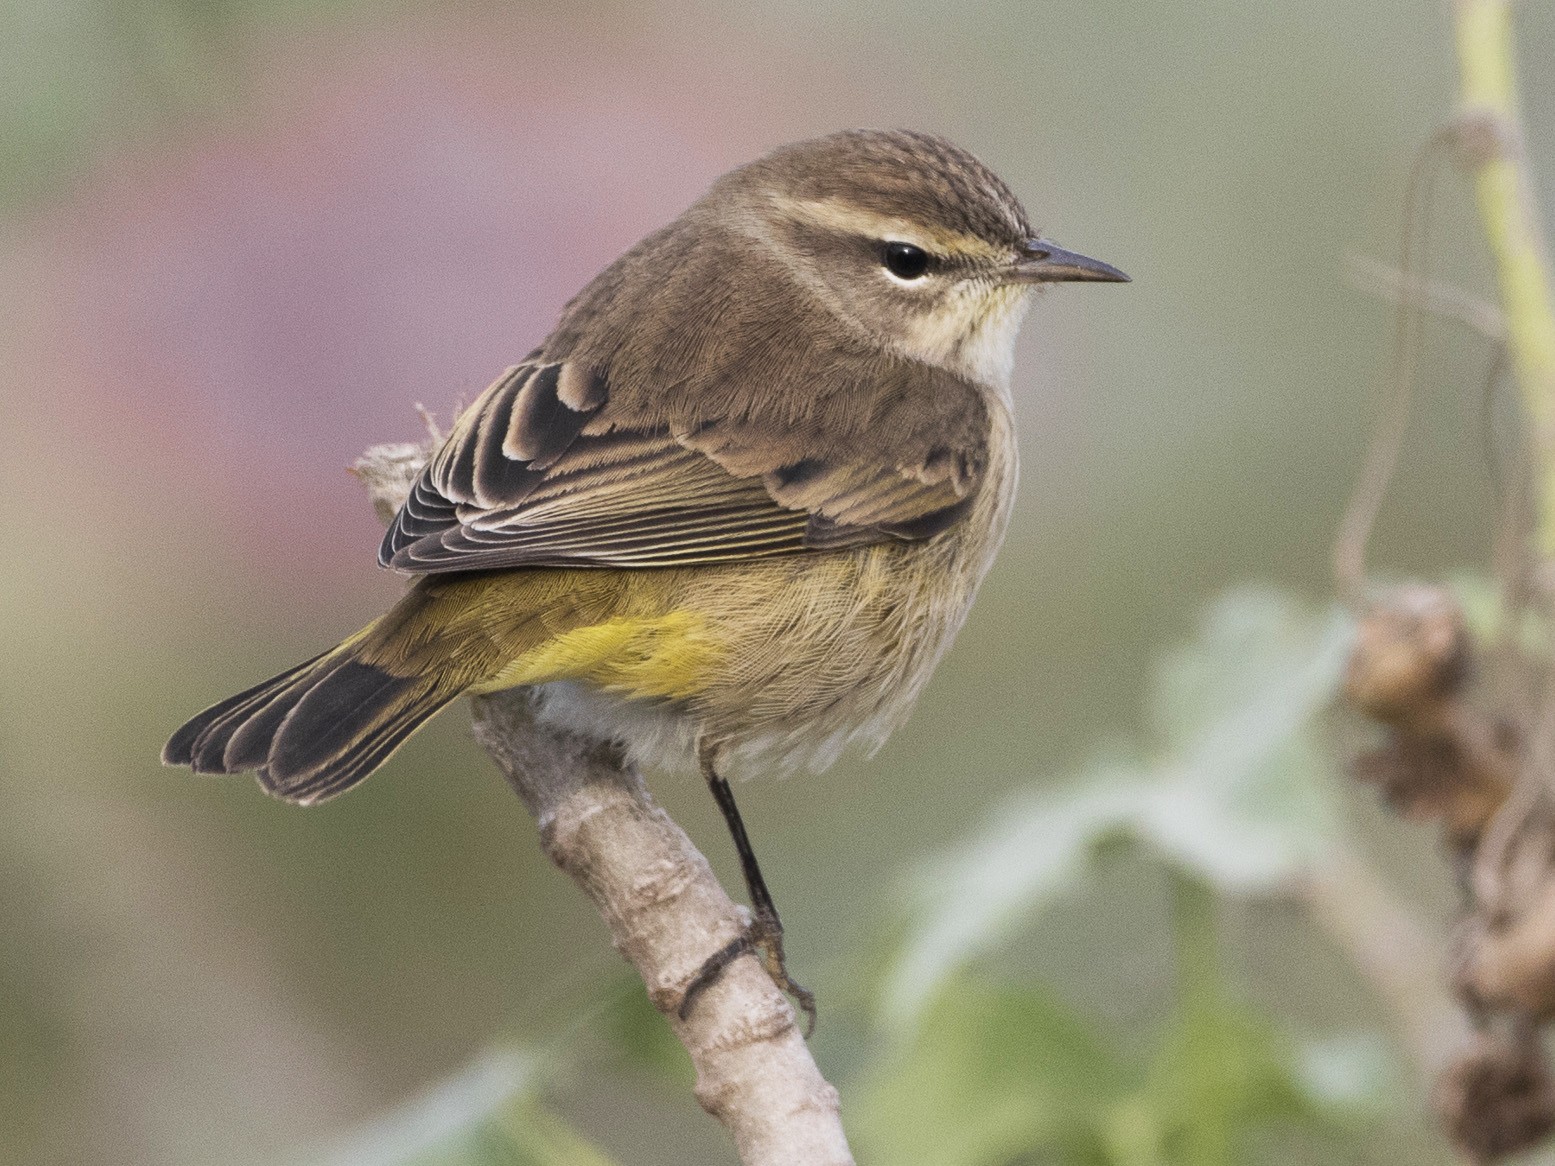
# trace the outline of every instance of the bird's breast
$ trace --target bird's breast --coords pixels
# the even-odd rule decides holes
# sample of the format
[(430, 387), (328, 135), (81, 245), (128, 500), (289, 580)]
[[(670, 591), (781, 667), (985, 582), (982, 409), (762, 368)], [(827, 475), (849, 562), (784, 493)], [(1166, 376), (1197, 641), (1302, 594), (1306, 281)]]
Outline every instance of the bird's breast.
[(704, 737), (720, 743), (720, 767), (737, 776), (827, 768), (850, 743), (876, 748), (905, 720), (932, 671), (958, 632), (1006, 531), (1018, 476), (1010, 412), (997, 400), (992, 403), (989, 467), (969, 512), (949, 529), (923, 542), (889, 542), (855, 550), (800, 554), (662, 572), (622, 573), (636, 595), (613, 620), (551, 643), (502, 678), (507, 685), (545, 679), (543, 718), (570, 729), (620, 740), (639, 764), (679, 770), (695, 769), (697, 742)]

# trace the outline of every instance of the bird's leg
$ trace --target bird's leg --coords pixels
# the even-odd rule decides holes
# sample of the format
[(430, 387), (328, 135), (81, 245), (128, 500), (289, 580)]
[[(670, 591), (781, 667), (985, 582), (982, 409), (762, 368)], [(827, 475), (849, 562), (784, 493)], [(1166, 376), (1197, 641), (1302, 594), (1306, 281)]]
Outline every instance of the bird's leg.
[(729, 784), (715, 769), (711, 751), (705, 747), (699, 751), (702, 772), (725, 820), (739, 856), (751, 903), (753, 917), (751, 925), (744, 933), (707, 959), (689, 985), (678, 1010), (681, 1020), (686, 1019), (698, 995), (713, 983), (733, 960), (748, 952), (758, 955), (767, 971), (777, 985), (793, 998), (807, 1019), (806, 1038), (813, 1032), (817, 1017), (814, 994), (792, 979), (787, 972), (783, 944), (783, 926), (759, 866)]

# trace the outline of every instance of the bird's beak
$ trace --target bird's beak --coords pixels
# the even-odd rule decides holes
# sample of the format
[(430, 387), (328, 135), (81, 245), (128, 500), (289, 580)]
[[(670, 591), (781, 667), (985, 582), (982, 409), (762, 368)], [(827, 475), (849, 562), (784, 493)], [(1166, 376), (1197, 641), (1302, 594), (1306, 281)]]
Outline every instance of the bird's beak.
[(1046, 240), (1035, 237), (1022, 244), (1012, 271), (1014, 282), (1037, 283), (1068, 281), (1130, 282), (1130, 277), (1120, 270), (1104, 262), (1061, 248)]

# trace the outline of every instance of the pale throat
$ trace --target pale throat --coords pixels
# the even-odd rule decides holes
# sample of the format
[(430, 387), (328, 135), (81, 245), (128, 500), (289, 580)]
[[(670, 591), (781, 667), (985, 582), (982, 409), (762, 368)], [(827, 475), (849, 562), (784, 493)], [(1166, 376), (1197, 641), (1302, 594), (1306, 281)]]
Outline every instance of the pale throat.
[(1032, 299), (1029, 287), (1013, 285), (989, 287), (969, 284), (959, 286), (932, 311), (915, 318), (897, 343), (906, 354), (989, 387), (1009, 398), (1016, 338)]

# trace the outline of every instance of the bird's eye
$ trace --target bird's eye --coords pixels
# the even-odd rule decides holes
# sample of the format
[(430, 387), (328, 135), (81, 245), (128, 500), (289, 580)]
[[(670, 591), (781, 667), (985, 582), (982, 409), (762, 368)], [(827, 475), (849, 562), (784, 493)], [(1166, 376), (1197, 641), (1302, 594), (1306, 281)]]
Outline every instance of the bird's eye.
[(924, 276), (930, 266), (930, 256), (924, 249), (905, 242), (886, 242), (882, 254), (882, 262), (891, 274), (902, 280), (916, 280)]

